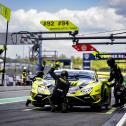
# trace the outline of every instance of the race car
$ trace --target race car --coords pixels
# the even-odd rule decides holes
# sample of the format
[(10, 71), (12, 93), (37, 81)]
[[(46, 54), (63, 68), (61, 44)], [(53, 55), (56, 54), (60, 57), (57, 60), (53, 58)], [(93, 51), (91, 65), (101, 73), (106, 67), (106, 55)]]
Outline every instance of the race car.
[[(110, 88), (105, 84), (109, 84), (109, 82), (101, 80), (99, 80), (97, 75), (95, 71), (89, 70), (81, 70), (67, 69), (68, 73), (68, 80), (69, 80), (71, 84), (69, 90), (67, 94), (67, 102), (68, 106), (72, 107), (75, 106), (91, 106), (91, 108), (96, 109), (101, 109), (102, 106), (105, 106), (107, 109), (111, 102), (111, 88)], [(55, 85), (55, 80), (49, 75), (51, 74), (47, 74), (44, 78), (44, 79), (37, 80), (33, 82), (31, 91), (31, 95), (29, 99), (27, 100), (26, 104), (27, 106), (30, 102), (31, 103), (35, 106), (42, 107), (51, 103), (49, 101), (50, 97)], [(56, 70), (54, 71), (59, 77), (60, 75), (62, 70), (65, 70), (63, 69), (61, 70)]]

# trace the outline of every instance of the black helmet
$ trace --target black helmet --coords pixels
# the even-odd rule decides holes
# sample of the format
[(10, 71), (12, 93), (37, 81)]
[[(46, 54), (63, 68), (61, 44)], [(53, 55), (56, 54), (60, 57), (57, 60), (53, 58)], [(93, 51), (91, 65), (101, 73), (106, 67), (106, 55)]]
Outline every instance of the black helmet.
[(114, 66), (115, 62), (115, 59), (111, 57), (109, 57), (107, 61), (107, 64), (110, 66)]
[(36, 73), (36, 77), (43, 77), (44, 74), (43, 71), (39, 71)]
[(61, 77), (65, 76), (66, 77), (68, 78), (68, 72), (65, 70), (64, 69), (61, 73)]

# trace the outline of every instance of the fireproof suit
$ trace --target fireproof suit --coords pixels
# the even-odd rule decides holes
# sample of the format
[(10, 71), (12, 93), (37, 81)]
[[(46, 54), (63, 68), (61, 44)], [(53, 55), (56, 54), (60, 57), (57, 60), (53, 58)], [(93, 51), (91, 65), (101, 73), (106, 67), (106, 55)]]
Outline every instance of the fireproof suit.
[(70, 83), (67, 78), (63, 78), (62, 76), (59, 76), (54, 73), (55, 68), (53, 67), (52, 67), (49, 72), (51, 76), (55, 79), (55, 86), (52, 94), (50, 100), (51, 100), (51, 104), (55, 105), (56, 104), (60, 105), (65, 102), (66, 102), (66, 96), (70, 86)]
[(118, 64), (113, 64), (115, 65), (111, 66), (110, 73), (110, 78), (107, 80), (110, 82), (114, 80), (114, 83), (113, 83), (109, 86), (112, 87), (114, 86), (114, 93), (115, 101), (115, 105), (118, 105), (119, 104), (119, 100), (120, 100), (120, 104), (123, 105), (124, 104), (124, 100), (122, 95), (118, 96), (120, 95), (117, 95), (117, 91), (121, 89), (119, 88), (122, 88), (122, 84), (124, 79), (123, 77), (120, 69), (117, 65)]

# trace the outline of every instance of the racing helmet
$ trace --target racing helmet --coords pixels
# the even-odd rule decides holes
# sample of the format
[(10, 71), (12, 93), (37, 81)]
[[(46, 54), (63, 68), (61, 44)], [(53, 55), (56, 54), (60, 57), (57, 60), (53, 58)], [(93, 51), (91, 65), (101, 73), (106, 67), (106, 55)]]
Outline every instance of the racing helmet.
[(26, 70), (26, 67), (23, 67), (24, 70)]
[(107, 64), (110, 66), (114, 66), (115, 62), (115, 59), (111, 57), (109, 57), (107, 61)]
[(66, 76), (64, 77), (68, 78), (68, 72), (65, 70), (64, 69), (61, 73), (61, 77), (62, 77)]
[(26, 72), (27, 70), (27, 68), (25, 67), (23, 67), (23, 72)]
[(36, 73), (36, 77), (43, 77), (44, 74), (43, 71), (39, 71)]

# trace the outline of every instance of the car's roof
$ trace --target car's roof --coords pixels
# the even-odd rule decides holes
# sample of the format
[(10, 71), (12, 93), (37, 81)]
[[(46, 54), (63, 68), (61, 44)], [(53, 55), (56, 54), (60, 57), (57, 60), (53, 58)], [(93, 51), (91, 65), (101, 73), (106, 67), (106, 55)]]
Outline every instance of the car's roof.
[(55, 70), (55, 72), (59, 72), (65, 70), (69, 72), (86, 72), (91, 73), (95, 73), (95, 71), (91, 70), (83, 70), (71, 69), (58, 69), (60, 70)]

